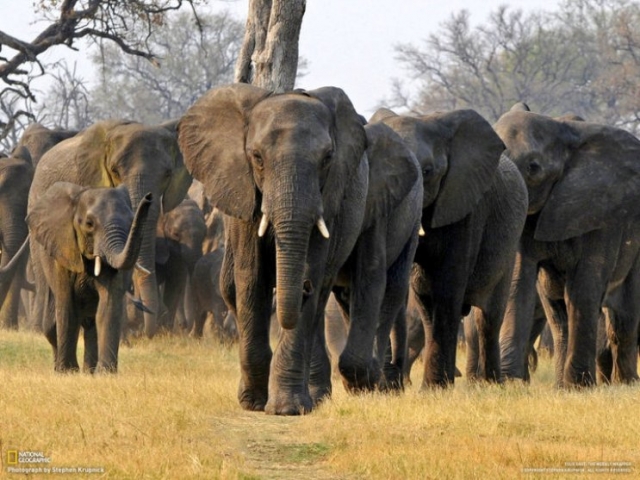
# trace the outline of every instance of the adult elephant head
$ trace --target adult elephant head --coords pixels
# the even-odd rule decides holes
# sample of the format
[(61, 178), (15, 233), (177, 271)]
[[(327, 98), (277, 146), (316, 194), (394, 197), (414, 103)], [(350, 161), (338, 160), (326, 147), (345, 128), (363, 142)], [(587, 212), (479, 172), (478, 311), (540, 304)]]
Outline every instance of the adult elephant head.
[(365, 143), (364, 130), (347, 97), (340, 89), (329, 88), (278, 95), (256, 87), (240, 84), (213, 90), (203, 97), (187, 112), (180, 124), (180, 143), (189, 172), (204, 184), (207, 195), (215, 206), (226, 214), (250, 222), (259, 219), (258, 235), (263, 236), (272, 224), (278, 245), (276, 258), (278, 319), (282, 327), (289, 329), (295, 327), (301, 308), (303, 283), (303, 268), (312, 229), (315, 225), (324, 237), (329, 237), (327, 222), (339, 212), (343, 198), (340, 194), (358, 166)]
[(32, 165), (36, 167), (43, 155), (49, 150), (60, 142), (76, 135), (79, 131), (75, 130), (66, 130), (57, 128), (53, 129), (46, 127), (39, 123), (32, 123), (24, 131), (14, 151), (16, 151), (22, 147), (26, 148), (30, 155)]
[(437, 228), (457, 222), (472, 212), (482, 197), (491, 187), (498, 168), (500, 154), (505, 147), (483, 117), (473, 110), (458, 110), (413, 117), (396, 114), (389, 109), (379, 109), (370, 120), (371, 123), (382, 122), (388, 125), (399, 134), (415, 154), (422, 170), (424, 189), (423, 208), (431, 208), (429, 223), (422, 227)]
[(132, 205), (138, 205), (148, 192), (154, 197), (149, 216), (133, 280), (135, 289), (147, 310), (144, 314), (145, 332), (150, 337), (156, 333), (159, 305), (157, 281), (155, 271), (155, 229), (161, 211), (169, 211), (182, 201), (191, 183), (191, 177), (185, 168), (177, 142), (176, 122), (169, 122), (163, 125), (149, 126), (134, 122), (116, 121), (98, 122), (77, 135), (56, 145), (43, 156), (35, 172), (33, 185), (30, 194), (30, 205), (56, 181), (68, 181), (82, 186), (105, 187), (127, 186)]
[[(315, 399), (310, 391), (311, 348), (333, 280), (355, 244), (364, 218), (369, 168), (364, 154), (366, 139), (363, 123), (345, 93), (339, 88), (327, 87), (311, 91), (299, 91), (277, 94), (246, 84), (237, 84), (215, 88), (208, 92), (186, 112), (179, 125), (179, 141), (188, 169), (201, 182), (211, 203), (225, 214), (226, 241), (222, 275), (222, 294), (237, 318), (242, 375), (238, 399), (244, 408), (282, 414), (295, 414), (311, 410)], [(272, 362), (268, 336), (273, 290), (276, 286), (278, 323), (284, 328)]]

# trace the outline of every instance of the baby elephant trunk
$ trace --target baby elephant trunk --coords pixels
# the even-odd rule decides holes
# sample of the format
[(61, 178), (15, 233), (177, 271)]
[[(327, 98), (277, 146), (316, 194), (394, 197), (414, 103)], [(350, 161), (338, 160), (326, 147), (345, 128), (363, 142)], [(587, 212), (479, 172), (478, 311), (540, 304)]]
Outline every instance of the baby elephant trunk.
[(140, 202), (133, 220), (132, 224), (125, 242), (118, 242), (121, 244), (108, 249), (104, 253), (105, 259), (109, 265), (115, 269), (129, 269), (133, 268), (138, 257), (142, 242), (144, 230), (152, 200), (152, 194), (148, 193)]

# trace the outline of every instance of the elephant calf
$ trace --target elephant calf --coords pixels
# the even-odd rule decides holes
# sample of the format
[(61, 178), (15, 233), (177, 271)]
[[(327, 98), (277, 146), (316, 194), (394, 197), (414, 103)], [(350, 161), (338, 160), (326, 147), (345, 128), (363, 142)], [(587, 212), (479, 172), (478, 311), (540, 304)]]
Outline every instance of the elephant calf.
[(71, 371), (79, 369), (76, 352), (80, 326), (84, 331), (84, 370), (90, 372), (97, 370), (116, 371), (127, 280), (126, 271), (134, 267), (139, 252), (152, 198), (150, 193), (143, 197), (134, 215), (126, 187), (110, 188), (89, 188), (66, 182), (56, 182), (28, 207), (27, 221), (31, 237), (30, 248), (32, 259), (41, 266), (46, 281), (36, 282), (38, 288), (47, 288), (43, 293), (50, 311), (55, 311), (55, 319), (45, 315), (43, 329), (47, 338), (53, 347), (56, 371)]

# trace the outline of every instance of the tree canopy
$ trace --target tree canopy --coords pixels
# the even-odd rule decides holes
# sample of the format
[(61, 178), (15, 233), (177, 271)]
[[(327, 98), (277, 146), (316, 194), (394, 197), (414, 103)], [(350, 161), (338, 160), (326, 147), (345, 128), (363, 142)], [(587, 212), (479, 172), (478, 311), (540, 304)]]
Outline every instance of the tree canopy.
[(53, 47), (63, 45), (74, 50), (79, 39), (88, 39), (109, 41), (128, 54), (144, 58), (152, 62), (157, 62), (157, 57), (151, 49), (148, 40), (153, 30), (164, 22), (165, 14), (188, 5), (195, 14), (195, 6), (206, 0), (38, 0), (33, 2), (40, 15), (49, 20), (48, 26), (31, 41), (17, 38), (0, 31), (0, 82), (0, 139), (4, 138), (12, 132), (17, 122), (26, 117), (33, 119), (34, 115), (26, 108), (22, 108), (25, 100), (32, 102), (36, 100), (31, 84), (34, 77), (41, 76), (47, 72), (48, 67), (39, 60), (39, 55)]
[(640, 92), (637, 80), (640, 76), (640, 4), (624, 0), (565, 0), (556, 11), (525, 13), (501, 6), (481, 25), (472, 28), (467, 10), (456, 13), (420, 46), (410, 45), (396, 45), (397, 58), (419, 85), (418, 94), (412, 98), (403, 93), (404, 83), (397, 81), (393, 103), (415, 112), (423, 112), (461, 108), (474, 108), (493, 122), (517, 101), (524, 101), (535, 111), (551, 115), (575, 113), (591, 121), (621, 126), (637, 133), (640, 127)]
[(157, 123), (181, 116), (192, 103), (214, 85), (233, 82), (234, 67), (242, 41), (243, 25), (228, 13), (214, 14), (199, 14), (200, 31), (192, 15), (185, 12), (168, 16), (165, 22), (149, 35), (147, 42), (161, 63), (161, 69), (142, 58), (125, 54), (112, 44), (103, 45), (91, 57), (98, 74), (97, 84), (90, 92), (90, 111), (93, 119), (106, 118), (128, 118), (147, 123)]

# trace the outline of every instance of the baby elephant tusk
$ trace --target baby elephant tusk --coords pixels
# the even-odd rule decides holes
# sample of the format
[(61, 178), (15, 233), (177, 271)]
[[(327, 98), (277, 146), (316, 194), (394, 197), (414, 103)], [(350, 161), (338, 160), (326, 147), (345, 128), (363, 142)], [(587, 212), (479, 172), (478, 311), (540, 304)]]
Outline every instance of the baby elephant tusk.
[(263, 237), (266, 232), (267, 228), (268, 228), (269, 222), (266, 214), (263, 214), (259, 227), (258, 234), (259, 237)]
[(427, 234), (426, 233), (422, 226), (420, 226), (419, 232), (419, 236), (423, 237)]
[(95, 277), (99, 277), (101, 272), (101, 260), (100, 256), (95, 256), (94, 261), (95, 261), (94, 266), (94, 275)]
[(321, 216), (317, 221), (317, 223), (316, 224), (320, 232), (324, 238), (329, 239), (330, 235), (328, 229), (324, 220)]

